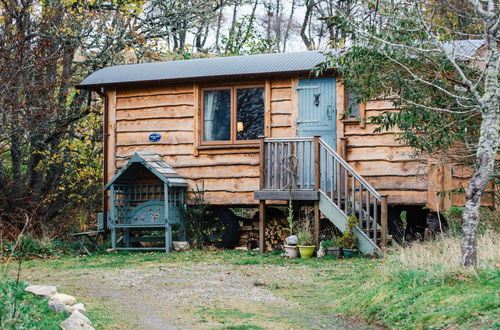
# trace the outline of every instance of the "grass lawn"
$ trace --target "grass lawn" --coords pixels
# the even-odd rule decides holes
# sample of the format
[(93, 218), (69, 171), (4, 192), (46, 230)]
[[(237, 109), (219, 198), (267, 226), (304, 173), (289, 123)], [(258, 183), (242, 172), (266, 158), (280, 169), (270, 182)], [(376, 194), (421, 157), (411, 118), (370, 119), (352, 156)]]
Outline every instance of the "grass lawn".
[[(81, 298), (88, 308), (89, 316), (97, 328), (137, 328), (139, 323), (129, 315), (145, 305), (161, 307), (155, 315), (169, 319), (176, 325), (191, 327), (242, 329), (273, 328), (315, 328), (337, 326), (371, 327), (375, 324), (399, 328), (443, 328), (454, 325), (464, 328), (500, 328), (500, 268), (492, 262), (476, 272), (452, 271), (441, 272), (403, 266), (395, 261), (394, 256), (381, 259), (360, 258), (341, 260), (331, 258), (286, 260), (274, 253), (263, 255), (251, 252), (221, 251), (190, 251), (166, 254), (160, 252), (104, 254), (87, 257), (64, 256), (59, 259), (26, 261), (22, 275), (26, 281), (52, 283)], [(129, 300), (144, 301), (128, 312), (116, 312), (123, 308)], [(119, 291), (124, 295), (116, 298), (113, 293)]]

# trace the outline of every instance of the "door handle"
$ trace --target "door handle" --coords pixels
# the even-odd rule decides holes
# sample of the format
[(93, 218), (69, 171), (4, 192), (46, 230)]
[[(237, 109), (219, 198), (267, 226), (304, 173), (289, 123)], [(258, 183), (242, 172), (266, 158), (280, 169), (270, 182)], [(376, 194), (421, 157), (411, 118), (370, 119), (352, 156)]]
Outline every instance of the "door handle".
[(327, 116), (330, 121), (332, 118), (332, 107), (333, 106), (329, 105), (327, 107)]

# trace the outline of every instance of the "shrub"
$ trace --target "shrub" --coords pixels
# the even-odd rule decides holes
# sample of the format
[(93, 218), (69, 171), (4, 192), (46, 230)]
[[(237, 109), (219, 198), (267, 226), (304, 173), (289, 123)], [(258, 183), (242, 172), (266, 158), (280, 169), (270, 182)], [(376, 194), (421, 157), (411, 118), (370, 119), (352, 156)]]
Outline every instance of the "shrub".
[(355, 249), (357, 240), (355, 236), (353, 231), (354, 227), (356, 227), (358, 223), (358, 219), (354, 216), (353, 215), (348, 218), (347, 223), (347, 228), (342, 234), (342, 236), (337, 239), (338, 244), (343, 248), (348, 249)]

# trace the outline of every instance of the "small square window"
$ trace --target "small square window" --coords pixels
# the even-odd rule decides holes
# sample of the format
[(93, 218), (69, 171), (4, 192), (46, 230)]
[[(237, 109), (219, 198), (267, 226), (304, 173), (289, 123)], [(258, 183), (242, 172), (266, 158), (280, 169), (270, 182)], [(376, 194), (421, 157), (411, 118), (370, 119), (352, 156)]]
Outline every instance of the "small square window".
[(360, 117), (360, 104), (358, 101), (359, 98), (358, 95), (352, 92), (348, 91), (347, 94), (347, 116), (351, 118), (355, 118), (359, 119)]

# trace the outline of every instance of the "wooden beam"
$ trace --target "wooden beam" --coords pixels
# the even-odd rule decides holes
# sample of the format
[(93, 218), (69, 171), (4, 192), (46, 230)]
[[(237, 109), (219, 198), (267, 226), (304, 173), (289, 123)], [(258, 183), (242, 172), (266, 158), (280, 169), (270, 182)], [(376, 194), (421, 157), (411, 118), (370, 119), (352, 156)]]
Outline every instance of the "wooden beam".
[(386, 194), (382, 194), (384, 195), (381, 195), (381, 237), (382, 247), (387, 247), (388, 226), (388, 197)]
[(201, 116), (200, 98), (199, 91), (199, 85), (196, 83), (194, 83), (193, 86), (194, 116), (194, 130), (193, 128), (194, 136), (194, 155), (197, 156), (199, 155), (199, 148), (201, 136), (200, 130), (201, 124), (200, 126)]
[(287, 190), (280, 191), (274, 190), (261, 190), (254, 192), (254, 199), (259, 200), (289, 200), (290, 198), (293, 200), (310, 201), (314, 201), (319, 200), (319, 196), (317, 191), (298, 191), (296, 190), (291, 192)]
[(265, 251), (265, 227), (266, 217), (265, 210), (266, 212), (265, 200), (261, 200), (259, 203), (259, 250), (262, 255)]
[(337, 149), (338, 150), (338, 154), (344, 159), (347, 160), (347, 153), (346, 149), (347, 143), (347, 138), (343, 137), (340, 137), (338, 141), (339, 145)]
[(320, 229), (320, 218), (319, 201), (315, 201), (314, 204), (314, 243), (316, 246), (316, 248), (319, 248), (319, 243), (320, 243), (319, 239)]
[(361, 103), (360, 106), (360, 118), (359, 127), (361, 128), (365, 128), (366, 126), (366, 103)]
[(271, 98), (271, 83), (270, 79), (265, 81), (264, 100), (264, 125), (265, 123), (264, 135), (268, 137), (271, 137)]
[(259, 188), (260, 190), (264, 189), (265, 181), (265, 137), (260, 137), (259, 161)]
[(319, 140), (320, 136), (314, 136), (314, 143), (315, 157), (314, 161), (315, 169), (315, 190), (318, 191), (320, 187), (320, 147)]

